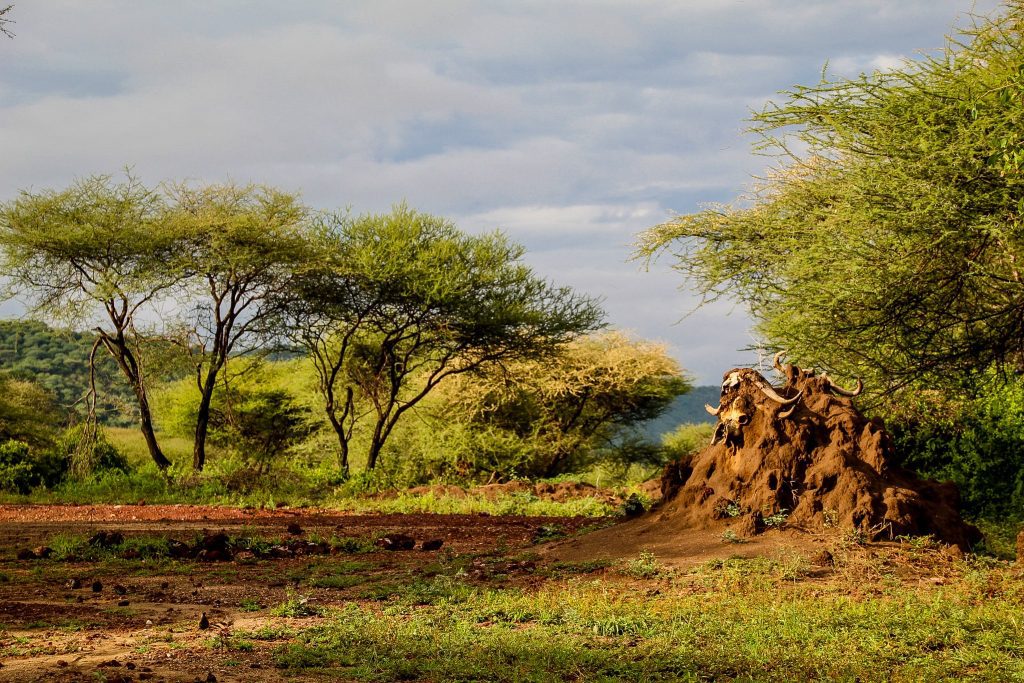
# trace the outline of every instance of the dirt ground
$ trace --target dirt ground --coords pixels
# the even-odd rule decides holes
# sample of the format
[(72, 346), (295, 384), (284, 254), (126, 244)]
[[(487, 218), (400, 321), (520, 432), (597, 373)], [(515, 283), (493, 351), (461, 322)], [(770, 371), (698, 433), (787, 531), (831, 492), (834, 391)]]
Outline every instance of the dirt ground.
[[(340, 606), (352, 601), (371, 601), (414, 580), (435, 576), (444, 562), (461, 562), (469, 581), (492, 586), (540, 586), (552, 576), (546, 569), (562, 563), (633, 557), (650, 550), (666, 565), (685, 566), (720, 558), (795, 552), (812, 559), (827, 543), (827, 539), (795, 530), (774, 531), (739, 545), (723, 543), (721, 531), (670, 530), (652, 524), (652, 516), (614, 525), (591, 518), (410, 514), (357, 515), (306, 509), (251, 510), (178, 505), (38, 506), (0, 505), (0, 681), (263, 681), (296, 680), (274, 667), (273, 652), (283, 639), (272, 632), (313, 628), (322, 617), (274, 614), (272, 608), (301, 597), (316, 607)], [(34, 549), (59, 545), (61, 535), (86, 539), (100, 531), (121, 533), (125, 538), (163, 536), (188, 543), (214, 532), (278, 542), (338, 538), (371, 540), (400, 532), (417, 541), (416, 549), (399, 551), (362, 547), (354, 554), (335, 549), (330, 554), (235, 559), (231, 561), (106, 556), (92, 562), (61, 559), (16, 559)], [(251, 648), (228, 647), (235, 634), (245, 632)], [(439, 550), (422, 550), (421, 543), (430, 540), (444, 541)], [(251, 636), (262, 630), (271, 634), (264, 639)], [(201, 629), (204, 612), (209, 625)]]
[[(350, 515), (310, 509), (251, 510), (179, 505), (25, 506), (0, 505), (0, 633), (0, 681), (229, 681), (284, 680), (271, 661), (272, 644), (245, 652), (216, 646), (234, 632), (287, 627), (291, 618), (270, 616), (266, 610), (298, 595), (321, 607), (358, 599), (368, 586), (386, 585), (389, 577), (427, 576), (441, 553), (451, 556), (513, 555), (548, 535), (573, 534), (595, 521), (591, 518), (402, 514)], [(96, 562), (17, 558), (17, 552), (48, 545), (59, 535), (91, 536), (99, 531), (119, 532), (126, 537), (161, 535), (187, 542), (208, 531), (269, 539), (342, 537), (372, 539), (388, 533), (402, 533), (418, 541), (442, 539), (441, 550), (376, 551), (367, 553), (264, 559), (250, 563), (155, 559), (108, 559)], [(355, 562), (363, 565), (366, 581), (348, 588), (319, 588), (309, 584), (310, 576)], [(301, 618), (302, 629), (315, 625), (315, 618)], [(200, 629), (202, 613), (206, 613), (209, 627)], [(96, 580), (103, 588), (93, 592)]]

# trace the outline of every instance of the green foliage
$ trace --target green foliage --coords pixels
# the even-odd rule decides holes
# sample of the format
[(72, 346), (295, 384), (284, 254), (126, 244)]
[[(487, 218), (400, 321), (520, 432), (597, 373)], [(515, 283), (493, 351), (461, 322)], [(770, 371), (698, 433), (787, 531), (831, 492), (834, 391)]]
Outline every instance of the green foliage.
[(978, 368), (1019, 364), (1024, 356), (1024, 331), (1019, 313), (1024, 303), (1022, 208), (1024, 204), (1024, 96), (1024, 2), (1010, 0), (999, 16), (978, 21), (937, 53), (886, 71), (795, 88), (754, 116), (754, 131), (764, 136), (762, 148), (781, 160), (749, 197), (733, 206), (713, 207), (655, 227), (642, 235), (638, 254), (648, 257), (670, 250), (677, 268), (709, 299), (725, 297), (746, 303), (771, 346), (788, 349), (794, 361), (828, 367), (845, 376), (868, 378), (869, 390), (891, 391), (918, 380), (957, 389)]
[[(211, 399), (209, 425), (209, 436), (211, 443), (238, 455), (246, 466), (252, 467), (257, 474), (267, 474), (274, 459), (285, 457), (315, 429), (308, 410), (296, 393), (302, 390), (293, 381), (300, 369), (296, 362), (269, 362), (255, 358), (235, 358), (219, 375), (219, 384)], [(170, 433), (185, 437), (193, 435), (202, 396), (193, 379), (183, 379), (164, 386), (156, 395), (162, 427)]]
[(105, 432), (101, 429), (94, 432), (88, 425), (80, 424), (71, 427), (62, 434), (56, 442), (53, 450), (58, 460), (75, 471), (78, 475), (95, 475), (113, 471), (127, 473), (130, 468), (126, 458), (107, 438)]
[(634, 462), (661, 463), (661, 451), (642, 439), (635, 426), (656, 416), (689, 387), (677, 364), (660, 344), (631, 339), (620, 332), (592, 335), (564, 345), (555, 355), (506, 363), (501, 367), (453, 378), (423, 411), (433, 419), (418, 426), (419, 432), (405, 435), (404, 447), (418, 453), (426, 476), (469, 480), (481, 478), (544, 477), (585, 470), (599, 462), (627, 466)]
[(23, 441), (34, 449), (44, 447), (51, 443), (59, 424), (63, 421), (60, 412), (47, 391), (32, 381), (15, 379), (5, 372), (0, 372), (0, 439)]
[[(93, 340), (92, 335), (70, 330), (55, 330), (40, 321), (0, 320), (0, 362), (13, 378), (32, 381), (50, 393), (57, 405), (66, 410), (77, 404), (80, 411), (82, 407), (81, 401), (89, 389), (88, 359)], [(97, 412), (100, 421), (109, 424), (124, 425), (131, 421), (130, 407), (133, 397), (124, 380), (118, 377), (116, 365), (105, 354), (100, 356), (97, 365), (97, 386), (100, 394)]]
[(280, 308), (288, 320), (281, 326), (310, 353), (317, 371), (326, 413), (339, 438), (342, 467), (348, 467), (348, 447), (358, 423), (367, 417), (367, 469), (374, 469), (384, 446), (401, 417), (447, 379), (501, 361), (539, 356), (599, 325), (603, 314), (594, 300), (548, 284), (520, 262), (524, 250), (499, 233), (469, 236), (444, 219), (417, 212), (403, 205), (386, 214), (361, 216), (326, 215), (321, 224), (320, 259), (296, 280), (292, 300)]
[(715, 428), (715, 424), (681, 424), (673, 431), (662, 436), (662, 444), (665, 454), (665, 459), (670, 462), (682, 461), (687, 462), (697, 453), (706, 447), (710, 442)]
[(1006, 518), (1024, 520), (1024, 377), (1017, 376), (1002, 378), (990, 373), (978, 398), (951, 401), (934, 392), (916, 394), (914, 404), (905, 406), (887, 422), (894, 436), (897, 458), (905, 466), (933, 478), (954, 481), (960, 489), (965, 511), (972, 515), (993, 519)]

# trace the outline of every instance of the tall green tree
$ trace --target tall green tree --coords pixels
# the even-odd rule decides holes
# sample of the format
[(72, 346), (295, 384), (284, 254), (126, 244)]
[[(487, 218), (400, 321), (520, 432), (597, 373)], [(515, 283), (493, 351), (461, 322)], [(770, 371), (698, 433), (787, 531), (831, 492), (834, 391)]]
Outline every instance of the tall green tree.
[(956, 385), (982, 367), (1020, 365), (1024, 356), (1024, 124), (1024, 2), (1011, 0), (999, 15), (979, 21), (950, 40), (942, 51), (894, 69), (795, 88), (754, 116), (753, 130), (762, 136), (761, 148), (779, 161), (750, 194), (730, 206), (714, 206), (652, 228), (641, 236), (637, 253), (648, 259), (669, 251), (676, 267), (706, 299), (725, 297), (746, 303), (768, 343), (789, 350), (791, 358), (828, 367), (844, 375), (869, 377), (874, 388), (890, 391), (920, 381)]
[(201, 471), (205, 465), (211, 403), (218, 376), (233, 354), (248, 353), (261, 347), (278, 333), (271, 325), (272, 313), (296, 267), (306, 262), (309, 256), (306, 232), (308, 211), (295, 195), (258, 185), (239, 186), (227, 184), (196, 187), (180, 185), (171, 189), (179, 250), (174, 257), (180, 268), (189, 273), (185, 296), (187, 305), (180, 337), (194, 364), (196, 383), (200, 396), (195, 429), (193, 467)]
[(141, 429), (152, 459), (162, 470), (171, 464), (157, 444), (149, 401), (145, 343), (146, 315), (185, 275), (174, 266), (178, 243), (176, 232), (170, 227), (165, 197), (130, 177), (117, 184), (108, 176), (95, 176), (80, 180), (67, 189), (25, 193), (0, 207), (0, 269), (7, 280), (7, 294), (26, 301), (33, 315), (81, 329), (90, 326), (96, 335), (90, 362), (94, 365), (99, 348), (110, 354), (128, 382), (136, 398)]
[(349, 448), (356, 423), (366, 420), (369, 433), (366, 468), (373, 470), (397, 422), (445, 379), (495, 363), (542, 355), (600, 325), (604, 314), (594, 300), (542, 280), (519, 260), (525, 251), (500, 234), (466, 235), (448, 221), (399, 206), (389, 213), (354, 218), (343, 213), (324, 217), (320, 227), (320, 259), (295, 282), (291, 304), (280, 308), (289, 314), (293, 339), (307, 349), (315, 366), (328, 417), (339, 438), (342, 468), (348, 468)]

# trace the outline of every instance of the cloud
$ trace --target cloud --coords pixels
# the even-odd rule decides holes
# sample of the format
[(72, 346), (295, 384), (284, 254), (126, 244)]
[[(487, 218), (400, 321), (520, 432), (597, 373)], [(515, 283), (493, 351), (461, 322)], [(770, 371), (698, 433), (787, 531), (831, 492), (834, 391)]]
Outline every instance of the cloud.
[[(751, 343), (744, 313), (715, 305), (673, 324), (692, 303), (667, 267), (645, 274), (627, 260), (634, 234), (672, 214), (736, 196), (768, 162), (751, 155), (743, 121), (782, 88), (816, 81), (827, 59), (836, 74), (888, 68), (921, 49), (934, 49), (970, 0), (837, 0), (809, 3), (802, 0), (646, 0), (635, 2), (500, 0), (493, 2), (380, 0), (362, 3), (181, 0), (173, 3), (51, 0), (16, 4), (17, 38), (0, 41), (0, 198), (12, 197), (19, 188), (63, 187), (77, 176), (114, 172), (128, 163), (148, 183), (168, 179), (258, 181), (300, 191), (312, 205), (378, 212), (403, 199), (419, 209), (453, 217), (469, 231), (503, 227), (530, 249), (529, 261), (542, 274), (605, 297), (613, 323), (671, 341), (683, 363), (705, 380), (747, 357), (737, 350)], [(982, 0), (974, 8), (983, 13), (998, 5), (994, 0)]]

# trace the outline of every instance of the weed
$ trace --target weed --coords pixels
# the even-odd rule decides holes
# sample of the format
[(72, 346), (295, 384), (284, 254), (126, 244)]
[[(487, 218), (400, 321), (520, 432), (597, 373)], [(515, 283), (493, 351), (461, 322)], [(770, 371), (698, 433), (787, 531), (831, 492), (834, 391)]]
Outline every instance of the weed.
[(635, 558), (627, 561), (622, 567), (620, 571), (625, 575), (640, 579), (648, 579), (656, 577), (660, 575), (666, 571), (665, 567), (658, 561), (655, 555), (649, 551), (643, 551)]
[(323, 612), (321, 608), (317, 607), (310, 602), (310, 598), (306, 596), (300, 596), (294, 593), (289, 592), (288, 599), (283, 603), (272, 609), (270, 613), (275, 616), (292, 617), (296, 618), (303, 617), (321, 616)]
[(737, 535), (733, 529), (726, 529), (721, 535), (721, 539), (723, 543), (738, 544), (746, 543), (747, 540)]

